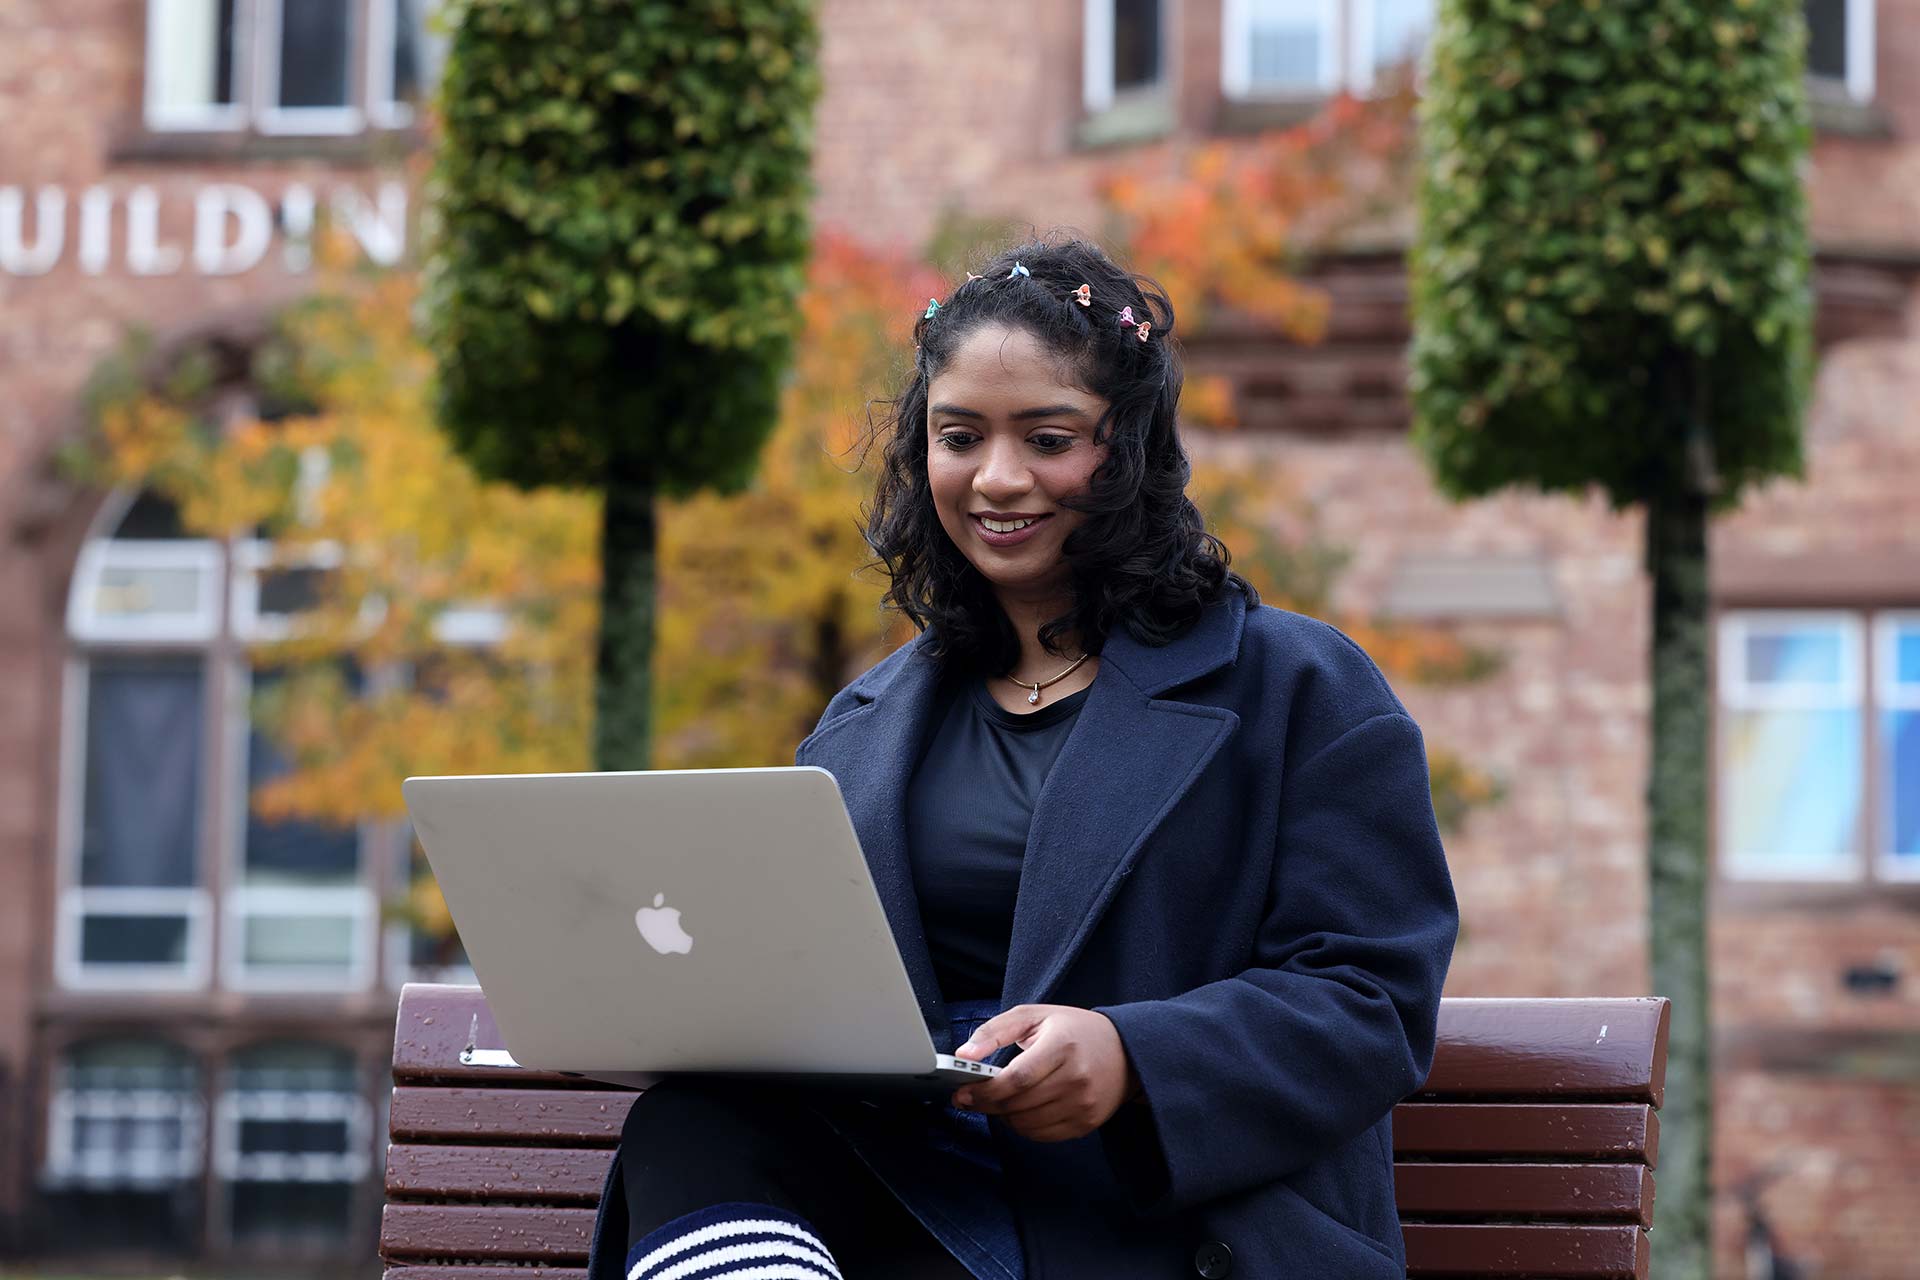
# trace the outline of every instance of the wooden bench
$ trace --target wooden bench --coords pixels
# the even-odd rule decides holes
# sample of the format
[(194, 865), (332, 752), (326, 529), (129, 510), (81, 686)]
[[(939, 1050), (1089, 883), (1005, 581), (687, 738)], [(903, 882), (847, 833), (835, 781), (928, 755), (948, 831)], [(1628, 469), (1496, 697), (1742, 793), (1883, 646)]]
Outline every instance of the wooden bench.
[[(1666, 999), (1457, 999), (1442, 1000), (1435, 1063), (1423, 1088), (1395, 1111), (1396, 1188), (1412, 1277), (1553, 1277), (1571, 1280), (1646, 1280), (1669, 1016)], [(414, 984), (402, 992), (393, 1060), (394, 1080), (381, 1250), (389, 1280), (572, 1280), (582, 1275), (599, 1190), (633, 1094), (562, 1076), (461, 1062), (464, 1051), (502, 1044), (478, 988)]]

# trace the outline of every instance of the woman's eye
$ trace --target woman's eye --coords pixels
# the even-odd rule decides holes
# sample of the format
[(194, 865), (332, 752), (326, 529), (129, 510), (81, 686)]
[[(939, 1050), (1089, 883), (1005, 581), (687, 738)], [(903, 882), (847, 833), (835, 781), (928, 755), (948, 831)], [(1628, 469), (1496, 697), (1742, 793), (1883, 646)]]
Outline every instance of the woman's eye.
[(1063, 450), (1072, 443), (1072, 437), (1054, 434), (1033, 437), (1032, 442), (1046, 451), (1055, 452)]
[(939, 441), (948, 448), (957, 451), (965, 447), (971, 440), (970, 433), (956, 432), (938, 436)]

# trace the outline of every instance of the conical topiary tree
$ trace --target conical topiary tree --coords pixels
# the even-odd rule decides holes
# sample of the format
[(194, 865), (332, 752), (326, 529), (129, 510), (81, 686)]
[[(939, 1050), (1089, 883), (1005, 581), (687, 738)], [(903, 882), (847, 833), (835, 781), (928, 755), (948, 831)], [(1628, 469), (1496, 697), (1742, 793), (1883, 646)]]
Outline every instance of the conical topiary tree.
[(1421, 123), (1420, 225), (1412, 254), (1414, 436), (1446, 492), (1468, 497), (1516, 484), (1576, 492), (1598, 485), (1617, 507), (1643, 507), (1653, 610), (1653, 736), (1648, 794), (1652, 988), (1674, 1000), (1653, 1265), (1657, 1276), (1705, 1280), (1709, 1267), (1710, 1049), (1705, 915), (1708, 721), (1706, 528), (1710, 512), (1733, 506), (1750, 483), (1802, 470), (1802, 420), (1811, 367), (1811, 305), (1805, 205), (1799, 170), (1810, 136), (1802, 82), (1804, 34), (1800, 0), (1654, 0), (1628, 7), (1595, 0), (1441, 0)]
[(602, 611), (597, 670), (595, 758), (602, 769), (647, 767), (658, 495), (744, 488), (778, 412), (778, 384), (789, 354), (807, 247), (811, 110), (819, 90), (812, 6), (804, 0), (448, 0), (451, 45), (439, 101), (444, 130), (431, 184), (434, 219), (425, 296), (429, 337), (438, 368), (438, 411), (453, 439), (482, 474), (528, 486), (573, 485), (602, 491)]

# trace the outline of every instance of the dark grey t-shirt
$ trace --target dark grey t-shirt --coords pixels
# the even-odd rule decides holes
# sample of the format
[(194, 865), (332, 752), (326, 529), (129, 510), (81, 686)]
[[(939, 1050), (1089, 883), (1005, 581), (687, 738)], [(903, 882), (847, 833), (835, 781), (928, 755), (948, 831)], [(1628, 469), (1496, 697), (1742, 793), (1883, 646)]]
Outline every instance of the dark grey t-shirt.
[(1021, 869), (1035, 801), (1090, 689), (1082, 689), (1025, 714), (1008, 712), (994, 701), (982, 678), (975, 677), (947, 690), (938, 724), (909, 785), (906, 810), (909, 858), (935, 972), (945, 1000), (999, 997), (1003, 982)]

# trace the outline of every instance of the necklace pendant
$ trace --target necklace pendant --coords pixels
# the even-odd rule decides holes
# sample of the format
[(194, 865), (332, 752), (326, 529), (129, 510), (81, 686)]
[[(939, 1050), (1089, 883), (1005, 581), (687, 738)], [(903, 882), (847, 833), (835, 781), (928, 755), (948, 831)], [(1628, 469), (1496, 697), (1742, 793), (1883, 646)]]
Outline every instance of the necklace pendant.
[(1031, 704), (1037, 704), (1040, 700), (1040, 693), (1036, 686), (1028, 696), (1027, 701)]

